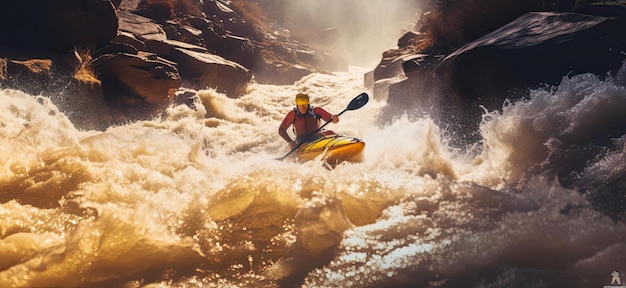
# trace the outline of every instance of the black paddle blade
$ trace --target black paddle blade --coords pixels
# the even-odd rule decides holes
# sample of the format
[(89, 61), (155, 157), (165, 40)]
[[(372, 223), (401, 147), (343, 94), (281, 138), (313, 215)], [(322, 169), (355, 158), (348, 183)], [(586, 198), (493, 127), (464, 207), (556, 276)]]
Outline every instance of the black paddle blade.
[(360, 108), (366, 104), (368, 102), (369, 98), (368, 94), (366, 93), (361, 93), (361, 94), (354, 98), (348, 105), (346, 109), (347, 110), (355, 110)]

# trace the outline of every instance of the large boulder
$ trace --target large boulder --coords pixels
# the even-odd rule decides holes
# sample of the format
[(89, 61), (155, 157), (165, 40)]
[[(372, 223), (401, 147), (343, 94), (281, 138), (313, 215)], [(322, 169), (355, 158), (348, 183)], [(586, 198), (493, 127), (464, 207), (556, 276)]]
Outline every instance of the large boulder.
[(92, 64), (98, 77), (102, 82), (104, 95), (105, 100), (112, 106), (128, 106), (148, 104), (156, 105), (163, 104), (168, 104), (174, 95), (174, 92), (180, 87), (181, 81), (178, 71), (175, 64), (171, 62), (160, 58), (153, 54), (140, 53), (136, 55), (124, 53), (118, 53), (114, 54), (105, 54), (95, 59)]
[(118, 11), (119, 23), (119, 34), (130, 36), (140, 41), (153, 40), (163, 40), (167, 39), (167, 35), (160, 25), (153, 20), (149, 18), (138, 15), (129, 11), (122, 10)]
[[(387, 105), (382, 109), (378, 119), (380, 123), (386, 124), (396, 119), (398, 115), (406, 115), (413, 118), (421, 117), (425, 115), (429, 115), (434, 118), (438, 119), (442, 109), (438, 105), (438, 98), (432, 96), (432, 90), (436, 87), (431, 73), (437, 66), (441, 57), (440, 55), (422, 54), (403, 54), (393, 58), (393, 60), (388, 63), (394, 67), (391, 68), (372, 71), (370, 77), (366, 78), (373, 87), (373, 98), (387, 99)], [(449, 119), (455, 118), (455, 115), (448, 115)], [(386, 73), (374, 73), (377, 71), (386, 71)]]
[(526, 14), (507, 25), (467, 45), (447, 56), (435, 72), (450, 81), (450, 85), (463, 97), (493, 109), (502, 104), (502, 93), (520, 87), (537, 87), (544, 84), (552, 85), (558, 84), (565, 75), (573, 75), (585, 73), (591, 73), (604, 76), (608, 73), (614, 74), (621, 66), (626, 46), (626, 38), (619, 31), (626, 31), (626, 19), (571, 13), (556, 13), (545, 12)]
[[(238, 97), (242, 95), (252, 78), (252, 73), (244, 66), (208, 52), (206, 48), (189, 43), (168, 38), (167, 34), (162, 25), (158, 24), (151, 19), (128, 12), (123, 10), (120, 14), (120, 30), (121, 34), (113, 41), (119, 41), (155, 54), (174, 63), (179, 73), (183, 87), (197, 89), (214, 88), (219, 92), (224, 93), (231, 97)], [(202, 39), (199, 35), (192, 37), (196, 33), (201, 33), (196, 28), (172, 21), (167, 21), (170, 33), (181, 31), (190, 31), (188, 35), (196, 43)], [(177, 35), (176, 39), (183, 39), (182, 35)]]
[[(239, 63), (252, 71), (255, 81), (261, 83), (281, 85), (289, 85), (312, 73), (328, 71), (347, 71), (347, 65), (344, 60), (326, 53), (316, 51), (308, 46), (276, 32), (281, 27), (274, 27), (266, 23), (248, 23), (230, 7), (220, 1), (210, 0), (204, 2), (203, 8), (209, 22), (201, 27), (197, 26), (198, 21), (194, 19), (194, 27), (202, 31), (205, 45), (209, 51), (231, 61)], [(265, 30), (260, 27), (265, 25)]]
[(248, 69), (237, 63), (225, 59), (219, 56), (182, 48), (175, 48), (174, 52), (171, 57), (179, 64), (181, 75), (185, 81), (185, 86), (195, 89), (213, 88), (217, 91), (225, 94), (231, 97), (237, 97), (243, 95), (248, 84), (252, 78), (252, 74)]
[[(614, 74), (621, 67), (626, 49), (626, 38), (622, 35), (626, 28), (625, 10), (623, 4), (576, 10), (580, 12), (596, 11), (596, 15), (576, 13), (538, 12), (527, 13), (508, 24), (467, 44), (439, 61), (423, 61), (424, 57), (403, 57), (402, 69), (408, 80), (389, 84), (389, 93), (394, 90), (402, 91), (398, 97), (389, 97), (388, 105), (411, 112), (428, 105), (437, 108), (441, 115), (432, 115), (452, 129), (463, 131), (462, 135), (471, 135), (472, 131), (476, 132), (483, 112), (482, 106), (490, 110), (500, 109), (506, 99), (513, 100), (526, 97), (531, 89), (547, 85), (557, 85), (565, 75), (592, 73), (604, 77), (608, 74)], [(385, 66), (393, 61), (382, 62), (378, 70), (384, 71), (390, 68)], [(398, 74), (394, 68), (392, 73), (382, 73), (381, 78)], [(420, 58), (420, 65), (411, 64)], [(393, 111), (397, 114), (404, 111)]]
[(170, 39), (198, 46), (205, 47), (202, 32), (201, 30), (196, 28), (191, 24), (181, 23), (181, 21), (175, 21), (171, 20), (167, 21), (163, 28), (166, 33), (168, 39)]
[(214, 25), (221, 28), (225, 33), (233, 35), (241, 36), (255, 40), (262, 40), (263, 34), (260, 29), (251, 23), (245, 21), (242, 16), (238, 14), (226, 4), (218, 0), (207, 0), (203, 2), (203, 12), (207, 15), (207, 19), (211, 20)]
[[(258, 82), (278, 84), (290, 84), (311, 73), (328, 69), (341, 69), (346, 65), (329, 54), (321, 53), (293, 40), (283, 30), (280, 37), (271, 33), (277, 29), (263, 26), (267, 23), (251, 23), (239, 14), (231, 3), (223, 1), (205, 0), (201, 6), (205, 13), (191, 13), (193, 9), (181, 12), (172, 10), (170, 14), (158, 10), (164, 7), (158, 3), (140, 0), (40, 0), (33, 6), (31, 2), (17, 1), (0, 12), (0, 26), (7, 28), (0, 31), (0, 59), (0, 84), (5, 88), (15, 88), (31, 93), (54, 97), (61, 110), (69, 115), (81, 115), (79, 122), (87, 123), (86, 129), (102, 129), (110, 123), (149, 117), (171, 102), (174, 90), (185, 87), (197, 89), (213, 88), (232, 97), (240, 97), (253, 78)], [(96, 110), (80, 107), (80, 113), (72, 112), (79, 103), (94, 103)], [(106, 115), (105, 110), (114, 114), (111, 118)], [(95, 111), (92, 119), (87, 115)], [(195, 1), (185, 2), (193, 6)], [(76, 78), (77, 72), (83, 76)]]

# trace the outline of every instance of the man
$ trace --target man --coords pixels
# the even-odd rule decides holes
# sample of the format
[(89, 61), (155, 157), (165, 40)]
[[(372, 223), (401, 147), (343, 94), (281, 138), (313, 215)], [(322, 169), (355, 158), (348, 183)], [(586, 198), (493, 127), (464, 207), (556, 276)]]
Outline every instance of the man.
[[(320, 131), (312, 135), (320, 126), (320, 119), (328, 122), (332, 120), (336, 124), (339, 120), (338, 115), (334, 115), (319, 107), (311, 107), (308, 94), (300, 93), (296, 95), (295, 101), (296, 107), (286, 115), (281, 124), (278, 132), (281, 137), (290, 144), (292, 148), (304, 141), (310, 141), (321, 137), (325, 135), (333, 134), (335, 133), (329, 130), (325, 131)], [(293, 130), (297, 138), (293, 141), (287, 132), (288, 127), (293, 125)]]

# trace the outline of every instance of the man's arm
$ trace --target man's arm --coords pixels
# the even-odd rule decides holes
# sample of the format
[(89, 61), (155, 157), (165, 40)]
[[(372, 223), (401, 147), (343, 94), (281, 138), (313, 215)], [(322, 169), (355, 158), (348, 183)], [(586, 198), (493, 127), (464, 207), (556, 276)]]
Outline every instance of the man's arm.
[(313, 112), (316, 114), (320, 115), (323, 120), (327, 122), (332, 120), (334, 122), (332, 123), (336, 123), (340, 120), (339, 119), (338, 115), (333, 115), (327, 111), (322, 108), (318, 107), (315, 107)]
[(290, 111), (285, 117), (281, 123), (278, 130), (278, 134), (286, 141), (292, 145), (294, 145), (295, 141), (291, 139), (287, 132), (287, 130), (289, 127), (293, 122), (295, 116), (295, 112), (294, 111)]

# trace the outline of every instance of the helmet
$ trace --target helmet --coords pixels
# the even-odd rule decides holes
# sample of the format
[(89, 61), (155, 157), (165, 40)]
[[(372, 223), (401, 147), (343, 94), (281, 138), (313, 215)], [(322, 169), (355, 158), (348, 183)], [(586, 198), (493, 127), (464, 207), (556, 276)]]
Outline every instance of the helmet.
[(296, 95), (295, 101), (296, 105), (308, 105), (309, 103), (309, 97), (307, 94), (303, 93), (300, 93)]

